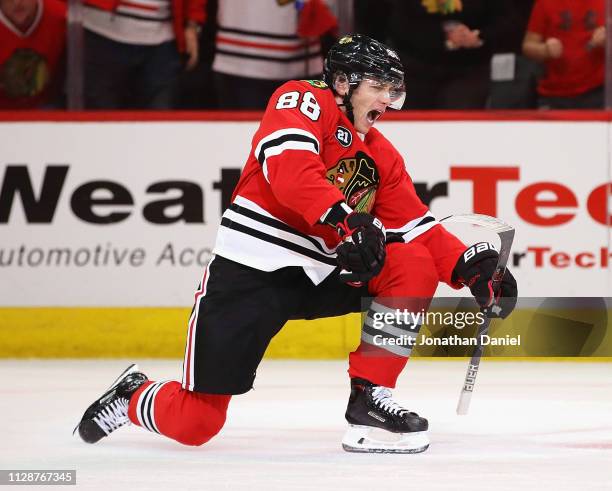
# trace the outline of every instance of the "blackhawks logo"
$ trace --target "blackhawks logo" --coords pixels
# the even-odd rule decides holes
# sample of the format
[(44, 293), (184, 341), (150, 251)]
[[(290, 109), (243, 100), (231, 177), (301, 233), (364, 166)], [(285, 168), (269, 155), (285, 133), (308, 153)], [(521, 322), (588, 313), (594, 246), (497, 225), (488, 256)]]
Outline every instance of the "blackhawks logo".
[(463, 10), (462, 4), (462, 0), (422, 0), (422, 4), (426, 9), (428, 13), (432, 14), (436, 14), (438, 13), (444, 15), (455, 13)]
[(375, 164), (373, 160), (363, 152), (358, 152), (356, 156), (352, 158), (346, 158), (339, 161), (337, 165), (327, 171), (327, 177), (328, 181), (342, 191), (346, 199), (348, 205), (356, 211), (361, 212), (369, 212), (373, 209), (374, 199), (379, 182), (379, 175)]
[(5, 63), (0, 74), (0, 84), (9, 98), (34, 97), (41, 93), (45, 88), (49, 80), (49, 73), (46, 60), (38, 53), (30, 49), (16, 49), (11, 56)]

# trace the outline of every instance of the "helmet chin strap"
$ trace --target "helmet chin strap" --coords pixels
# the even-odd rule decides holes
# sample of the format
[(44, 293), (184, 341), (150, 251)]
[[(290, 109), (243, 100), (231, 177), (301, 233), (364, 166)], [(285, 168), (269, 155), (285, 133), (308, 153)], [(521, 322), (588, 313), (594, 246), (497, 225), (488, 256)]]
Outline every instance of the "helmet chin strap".
[(349, 92), (344, 96), (343, 97), (343, 104), (341, 104), (345, 107), (346, 111), (346, 114), (350, 122), (354, 125), (354, 117), (353, 106), (351, 101), (352, 89), (349, 89)]
[[(347, 117), (354, 126), (354, 117), (353, 106), (351, 100), (353, 91), (353, 87), (349, 84), (348, 87), (348, 91), (342, 98), (342, 104), (339, 104), (339, 107), (345, 107)], [(334, 88), (334, 93), (337, 94), (336, 90)], [(346, 81), (346, 76), (345, 79)]]

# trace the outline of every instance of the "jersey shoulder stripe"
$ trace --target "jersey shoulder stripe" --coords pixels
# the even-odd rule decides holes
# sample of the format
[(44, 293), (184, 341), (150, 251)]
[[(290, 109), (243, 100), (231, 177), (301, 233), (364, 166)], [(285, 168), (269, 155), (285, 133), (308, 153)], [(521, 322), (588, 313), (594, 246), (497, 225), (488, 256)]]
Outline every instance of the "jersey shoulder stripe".
[(281, 154), (287, 150), (303, 150), (311, 152), (317, 155), (319, 154), (320, 144), (317, 138), (310, 132), (303, 129), (295, 128), (286, 128), (274, 132), (261, 139), (254, 151), (254, 156), (262, 167), (263, 173), (265, 178), (269, 183), (267, 159)]
[(283, 149), (308, 149), (314, 153), (319, 154), (320, 145), (318, 140), (311, 132), (297, 128), (286, 128), (274, 132), (261, 139), (256, 148), (254, 154), (259, 163), (263, 166), (268, 156), (279, 154), (274, 152), (275, 147), (283, 147)]

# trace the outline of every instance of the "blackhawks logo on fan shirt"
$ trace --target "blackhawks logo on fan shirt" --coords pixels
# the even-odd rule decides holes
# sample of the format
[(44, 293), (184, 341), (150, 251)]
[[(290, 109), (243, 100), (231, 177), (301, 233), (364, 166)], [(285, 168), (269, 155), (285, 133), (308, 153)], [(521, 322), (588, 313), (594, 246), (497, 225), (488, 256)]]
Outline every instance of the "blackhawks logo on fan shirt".
[(435, 14), (439, 13), (444, 15), (462, 11), (463, 9), (461, 0), (422, 0), (422, 5), (426, 8), (427, 12), (431, 14)]
[(379, 182), (379, 173), (373, 160), (363, 152), (358, 152), (356, 156), (352, 158), (341, 159), (336, 166), (327, 171), (327, 177), (328, 181), (339, 189), (345, 195), (347, 204), (357, 212), (369, 212), (373, 209), (375, 195)]
[(0, 81), (4, 88), (6, 95), (10, 98), (32, 97), (41, 93), (49, 82), (49, 72), (47, 63), (44, 57), (35, 51), (30, 49), (16, 49), (12, 55), (5, 63), (0, 75)]

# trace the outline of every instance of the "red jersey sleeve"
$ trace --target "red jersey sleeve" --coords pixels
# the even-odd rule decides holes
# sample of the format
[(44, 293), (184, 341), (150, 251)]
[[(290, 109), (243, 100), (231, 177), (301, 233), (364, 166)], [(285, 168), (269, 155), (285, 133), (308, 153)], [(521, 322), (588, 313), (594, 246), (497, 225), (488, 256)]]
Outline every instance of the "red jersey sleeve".
[[(429, 214), (428, 209), (421, 201), (416, 193), (413, 183), (406, 170), (403, 160), (399, 154), (388, 142), (384, 151), (377, 150), (377, 161), (384, 160), (383, 165), (379, 165), (380, 175), (380, 185), (377, 191), (373, 210), (373, 214), (381, 220), (389, 232), (402, 235), (407, 232), (406, 225), (412, 222), (426, 218)], [(383, 135), (377, 135), (380, 139)], [(380, 148), (381, 144), (376, 146)]]
[(338, 111), (331, 91), (318, 88), (305, 81), (291, 81), (283, 85), (272, 95), (259, 128), (253, 140), (254, 156), (261, 166), (264, 177), (269, 184), (271, 191), (280, 204), (303, 216), (309, 224), (314, 225), (329, 207), (345, 198), (342, 192), (326, 180), (326, 167), (320, 156), (325, 139), (332, 126), (332, 117)]
[(438, 223), (426, 232), (418, 236), (415, 241), (421, 243), (426, 246), (434, 260), (438, 274), (439, 280), (456, 289), (460, 289), (464, 285), (452, 283), (452, 273), (460, 257), (468, 247), (462, 241), (453, 234), (444, 228), (442, 224)]
[[(419, 198), (400, 154), (388, 141), (384, 140), (377, 144), (378, 152), (390, 165), (381, 166), (381, 183), (376, 198), (373, 214), (382, 221), (386, 228), (388, 240), (408, 242), (414, 241), (419, 242), (426, 246), (434, 260), (438, 274), (439, 280), (444, 282), (456, 288), (461, 285), (453, 285), (451, 281), (452, 272), (461, 254), (465, 251), (466, 247), (456, 236), (445, 229), (435, 218)], [(377, 139), (383, 139), (382, 135), (376, 134)]]
[(194, 21), (202, 25), (206, 19), (206, 4), (207, 0), (186, 0), (186, 7), (184, 13), (186, 19)]
[(528, 32), (536, 33), (541, 35), (545, 37), (548, 31), (548, 27), (549, 17), (547, 12), (545, 3), (541, 0), (536, 0), (531, 13), (527, 29)]

